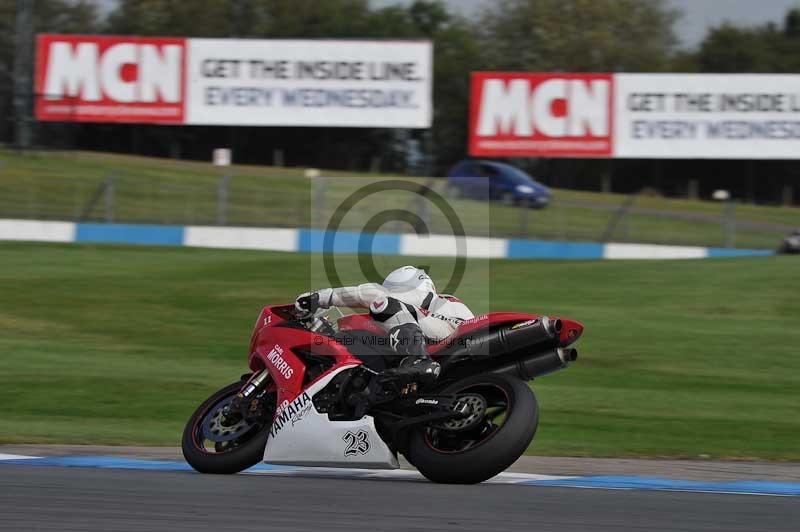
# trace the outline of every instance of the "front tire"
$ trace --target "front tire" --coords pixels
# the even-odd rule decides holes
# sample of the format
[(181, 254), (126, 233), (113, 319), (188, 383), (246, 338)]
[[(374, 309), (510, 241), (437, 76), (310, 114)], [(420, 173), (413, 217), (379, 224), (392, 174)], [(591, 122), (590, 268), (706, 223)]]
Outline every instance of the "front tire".
[(516, 378), (497, 374), (486, 374), (467, 378), (448, 386), (439, 393), (483, 397), (486, 402), (486, 415), (480, 425), (466, 431), (450, 431), (440, 428), (423, 427), (415, 430), (410, 439), (408, 449), (408, 460), (429, 480), (439, 483), (472, 484), (482, 482), (504, 471), (522, 455), (534, 437), (538, 424), (539, 410), (535, 396), (526, 383)]
[[(274, 399), (270, 397), (265, 398), (269, 405), (263, 423), (247, 423), (247, 426), (237, 426), (229, 427), (236, 439), (220, 443), (211, 443), (214, 448), (207, 448), (209, 442), (204, 434), (204, 425), (210, 420), (220, 424), (214, 418), (222, 407), (239, 392), (244, 383), (240, 381), (229, 385), (212, 394), (203, 404), (198, 407), (187, 422), (182, 439), (182, 451), (187, 462), (198, 472), (214, 474), (232, 474), (248, 469), (262, 460), (269, 433), (274, 407)], [(226, 430), (223, 425), (222, 430)]]

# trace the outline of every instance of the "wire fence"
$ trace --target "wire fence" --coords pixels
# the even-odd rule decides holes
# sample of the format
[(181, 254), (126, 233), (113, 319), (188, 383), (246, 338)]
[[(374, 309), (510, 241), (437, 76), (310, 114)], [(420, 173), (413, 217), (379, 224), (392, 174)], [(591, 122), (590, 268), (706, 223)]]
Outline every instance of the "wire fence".
[[(101, 178), (79, 178), (40, 176), (15, 179), (5, 175), (0, 167), (0, 217), (91, 222), (142, 223), (178, 225), (211, 225), (327, 228), (336, 212), (355, 190), (376, 180), (368, 178), (309, 178), (294, 176), (261, 178), (229, 174), (194, 180), (184, 177), (138, 176), (126, 171), (111, 171)], [(495, 202), (449, 198), (445, 179), (418, 180), (444, 197), (456, 212), (468, 235), (568, 241), (629, 242), (726, 247), (775, 248), (786, 234), (800, 226), (800, 209), (760, 208), (735, 203), (684, 202), (680, 209), (655, 208), (649, 198), (640, 196), (610, 197), (599, 201), (555, 196), (548, 207), (542, 209), (508, 206)], [(337, 229), (362, 231), (366, 221), (385, 211), (399, 209), (415, 214), (429, 233), (452, 233), (451, 223), (443, 213), (422, 195), (390, 192), (348, 207), (348, 213)], [(412, 232), (420, 229), (405, 221), (396, 220), (383, 223), (379, 230), (387, 232)]]
[(182, 179), (171, 180), (159, 178), (134, 177), (118, 172), (111, 172), (101, 180), (42, 177), (9, 184), (0, 179), (0, 216), (7, 218), (19, 218), (92, 222), (139, 223), (183, 225), (308, 226), (308, 193), (287, 194), (284, 190), (277, 198), (271, 186), (254, 186), (247, 182), (241, 182), (229, 176), (221, 178), (217, 184), (204, 181), (192, 182)]

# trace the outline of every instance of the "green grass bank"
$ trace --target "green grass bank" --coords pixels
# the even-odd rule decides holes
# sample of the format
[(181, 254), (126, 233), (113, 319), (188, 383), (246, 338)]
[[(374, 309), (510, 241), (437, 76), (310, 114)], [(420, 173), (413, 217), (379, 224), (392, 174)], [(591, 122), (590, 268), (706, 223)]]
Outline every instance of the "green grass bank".
[[(540, 429), (528, 453), (546, 455), (800, 459), (800, 355), (800, 301), (797, 296), (800, 263), (793, 256), (764, 258), (658, 262), (472, 261), (459, 295), (478, 312), (493, 310), (532, 311), (572, 317), (586, 324), (586, 333), (577, 345), (581, 359), (569, 369), (533, 382), (542, 410)], [(317, 286), (309, 281), (311, 256), (296, 254), (168, 248), (0, 243), (0, 442), (39, 442), (177, 445), (184, 420), (208, 393), (243, 373), (249, 332), (262, 304), (290, 301), (297, 293)], [(425, 259), (434, 271), (446, 268), (445, 259)]]
[[(228, 175), (223, 222), (229, 225), (257, 226), (324, 227), (337, 207), (358, 188), (373, 181), (394, 178), (386, 175), (322, 171), (322, 175), (335, 179), (310, 180), (304, 177), (304, 169), (236, 165), (220, 170), (209, 163), (87, 152), (44, 152), (21, 155), (0, 149), (0, 217), (73, 220), (190, 225), (215, 225), (220, 222), (218, 199), (221, 176)], [(556, 189), (552, 206), (537, 211), (472, 200), (448, 198), (468, 233), (472, 235), (582, 241), (620, 241), (705, 246), (775, 249), (791, 228), (800, 227), (800, 209), (737, 204), (731, 211), (722, 203), (637, 196), (630, 210), (607, 235), (617, 209), (628, 201), (628, 196)], [(377, 213), (392, 209), (418, 210), (412, 194), (386, 192), (358, 205), (340, 228), (360, 231), (365, 221)], [(451, 234), (449, 223), (436, 209), (431, 207), (429, 225), (431, 232)], [(445, 180), (411, 179), (417, 183), (431, 183), (435, 191), (445, 194)], [(113, 196), (109, 200), (99, 188), (109, 176), (113, 178)], [(394, 224), (381, 229), (390, 232), (412, 231), (407, 224)]]

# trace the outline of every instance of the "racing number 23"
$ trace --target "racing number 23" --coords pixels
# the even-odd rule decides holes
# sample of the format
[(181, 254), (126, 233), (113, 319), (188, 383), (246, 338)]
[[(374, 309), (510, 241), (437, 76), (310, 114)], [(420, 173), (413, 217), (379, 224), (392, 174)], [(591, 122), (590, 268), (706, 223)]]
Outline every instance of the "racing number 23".
[(342, 438), (346, 445), (344, 452), (345, 457), (354, 456), (361, 454), (365, 454), (369, 452), (370, 446), (368, 434), (365, 430), (359, 430), (356, 432), (349, 431), (344, 434)]

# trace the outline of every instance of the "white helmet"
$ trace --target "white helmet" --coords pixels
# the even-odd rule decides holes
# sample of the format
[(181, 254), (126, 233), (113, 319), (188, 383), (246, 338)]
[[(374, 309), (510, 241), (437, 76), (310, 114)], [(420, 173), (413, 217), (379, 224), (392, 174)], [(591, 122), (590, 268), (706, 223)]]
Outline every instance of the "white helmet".
[(385, 279), (382, 284), (385, 288), (391, 292), (398, 293), (418, 292), (424, 294), (431, 292), (436, 293), (436, 288), (432, 280), (424, 270), (408, 265), (397, 269), (391, 272)]

